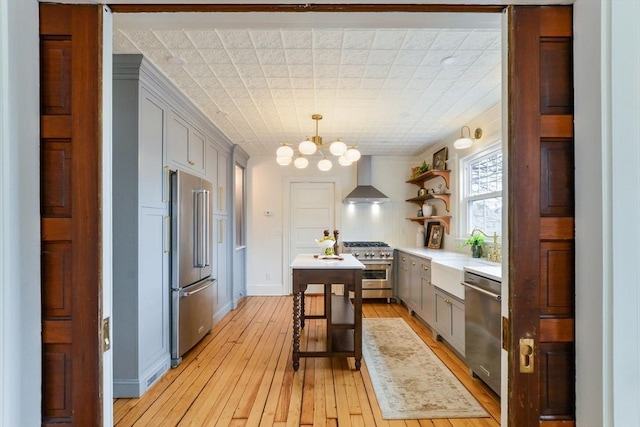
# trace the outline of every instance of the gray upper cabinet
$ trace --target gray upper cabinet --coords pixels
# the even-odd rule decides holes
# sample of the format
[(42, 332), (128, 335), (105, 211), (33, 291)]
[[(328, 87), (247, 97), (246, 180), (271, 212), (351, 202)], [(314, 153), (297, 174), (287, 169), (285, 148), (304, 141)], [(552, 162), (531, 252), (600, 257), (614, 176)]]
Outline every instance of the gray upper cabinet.
[(201, 174), (205, 174), (205, 138), (203, 134), (172, 110), (168, 123), (168, 155), (170, 163), (177, 168), (184, 169)]
[(165, 134), (166, 130), (164, 125), (168, 107), (141, 85), (140, 92), (138, 131), (139, 171), (140, 205), (164, 209), (169, 198), (168, 168), (165, 168), (164, 156)]
[(229, 157), (222, 152), (218, 152), (218, 167), (217, 174), (218, 184), (217, 192), (218, 190), (217, 205), (217, 214), (224, 215), (228, 215), (228, 211), (230, 203), (229, 199), (232, 194), (229, 190)]

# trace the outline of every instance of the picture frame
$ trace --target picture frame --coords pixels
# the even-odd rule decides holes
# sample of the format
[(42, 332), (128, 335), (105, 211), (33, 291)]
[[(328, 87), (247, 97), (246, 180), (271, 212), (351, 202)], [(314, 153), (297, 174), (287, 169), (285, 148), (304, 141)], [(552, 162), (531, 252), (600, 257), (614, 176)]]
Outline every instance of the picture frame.
[(439, 221), (429, 221), (425, 223), (425, 230), (424, 247), (428, 247), (429, 239), (433, 226), (437, 225), (441, 225)]
[(445, 147), (435, 152), (433, 156), (432, 167), (435, 170), (446, 170), (446, 164), (448, 157), (448, 149), (449, 148)]
[(442, 241), (444, 232), (444, 225), (433, 225), (429, 234), (429, 239), (427, 247), (431, 249), (440, 249), (442, 245)]

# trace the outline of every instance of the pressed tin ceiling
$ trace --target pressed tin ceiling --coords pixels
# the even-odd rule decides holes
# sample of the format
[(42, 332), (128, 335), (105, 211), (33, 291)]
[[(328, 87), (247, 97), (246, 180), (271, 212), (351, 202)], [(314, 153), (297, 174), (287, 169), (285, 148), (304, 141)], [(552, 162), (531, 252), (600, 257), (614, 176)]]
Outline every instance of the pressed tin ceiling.
[(273, 155), (281, 142), (297, 143), (314, 134), (315, 124), (310, 115), (318, 113), (325, 117), (319, 123), (319, 133), (326, 141), (338, 137), (369, 155), (414, 155), (452, 135), (474, 118), (501, 101), (501, 14), (448, 13), (179, 13), (114, 14), (114, 53), (142, 53), (176, 84), (212, 121), (226, 135), (251, 155)]

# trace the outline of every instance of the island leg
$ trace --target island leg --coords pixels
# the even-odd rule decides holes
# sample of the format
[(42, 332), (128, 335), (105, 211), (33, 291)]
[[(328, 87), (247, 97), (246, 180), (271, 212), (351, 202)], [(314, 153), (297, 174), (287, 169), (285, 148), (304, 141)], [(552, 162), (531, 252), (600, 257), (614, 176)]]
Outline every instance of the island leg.
[(297, 292), (293, 294), (293, 352), (292, 356), (293, 362), (293, 367), (294, 371), (297, 371), (299, 367), (300, 351), (300, 343), (301, 311), (301, 304), (302, 292)]
[(301, 329), (304, 329), (305, 327), (305, 295), (302, 291), (301, 293), (301, 298), (300, 296), (301, 301), (301, 305), (300, 303), (301, 309)]

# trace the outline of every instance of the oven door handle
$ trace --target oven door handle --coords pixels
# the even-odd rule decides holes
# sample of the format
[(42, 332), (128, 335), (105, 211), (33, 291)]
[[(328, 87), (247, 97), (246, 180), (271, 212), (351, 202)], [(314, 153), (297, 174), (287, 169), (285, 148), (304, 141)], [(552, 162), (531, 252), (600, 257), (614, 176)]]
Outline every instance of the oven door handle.
[(481, 288), (466, 282), (461, 282), (461, 285), (490, 296), (498, 301), (502, 300), (501, 299), (501, 295), (498, 295), (494, 293)]

